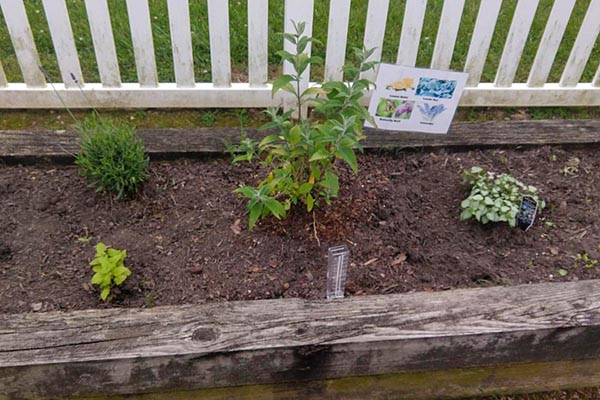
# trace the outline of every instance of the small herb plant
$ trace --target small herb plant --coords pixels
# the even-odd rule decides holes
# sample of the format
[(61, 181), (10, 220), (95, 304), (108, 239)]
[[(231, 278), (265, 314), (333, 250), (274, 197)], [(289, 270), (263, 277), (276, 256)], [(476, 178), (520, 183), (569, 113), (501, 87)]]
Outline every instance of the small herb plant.
[(102, 243), (96, 244), (96, 257), (89, 263), (93, 268), (94, 274), (91, 280), (91, 284), (98, 285), (101, 290), (100, 296), (103, 301), (110, 300), (110, 293), (113, 286), (119, 286), (131, 275), (131, 271), (123, 264), (127, 254), (126, 250), (119, 250), (108, 247)]
[(471, 169), (464, 172), (464, 179), (471, 187), (471, 193), (461, 204), (462, 211), (459, 219), (464, 220), (474, 218), (484, 224), (491, 222), (506, 222), (512, 227), (516, 227), (516, 218), (519, 212), (521, 201), (523, 195), (530, 195), (539, 203), (539, 209), (545, 208), (544, 202), (540, 202), (536, 194), (538, 190), (533, 186), (526, 185), (506, 173), (498, 175), (492, 172), (487, 172), (480, 167), (472, 167)]
[(301, 76), (311, 64), (319, 64), (323, 61), (318, 57), (310, 57), (304, 51), (313, 39), (304, 35), (305, 23), (294, 23), (295, 34), (284, 34), (284, 39), (295, 46), (295, 52), (281, 51), (278, 55), (293, 66), (295, 73), (282, 75), (273, 82), (272, 95), (282, 90), (294, 96), (298, 115), (302, 115), (303, 106), (310, 104), (314, 106), (313, 113), (321, 119), (303, 119), (296, 121), (292, 119), (293, 109), (281, 114), (275, 107), (266, 111), (271, 120), (262, 129), (275, 129), (277, 133), (268, 135), (260, 143), (247, 138), (236, 148), (233, 162), (253, 161), (259, 158), (268, 171), (265, 178), (255, 186), (243, 186), (234, 191), (248, 199), (249, 226), (251, 230), (258, 220), (270, 215), (283, 219), (291, 206), (302, 202), (308, 212), (324, 203), (329, 204), (332, 198), (337, 197), (339, 189), (339, 178), (336, 160), (341, 158), (356, 174), (358, 169), (355, 150), (363, 150), (359, 142), (365, 137), (362, 133), (362, 124), (365, 119), (374, 122), (366, 108), (359, 103), (364, 91), (373, 84), (369, 80), (360, 78), (360, 73), (373, 68), (377, 63), (366, 61), (373, 51), (354, 50), (356, 62), (345, 66), (343, 71), (350, 83), (329, 82), (301, 91)]
[(80, 166), (80, 173), (91, 181), (91, 186), (95, 187), (98, 192), (108, 191), (120, 198), (137, 191), (138, 187), (145, 179), (149, 160), (144, 151), (143, 143), (136, 137), (136, 128), (123, 124), (116, 124), (112, 120), (93, 114), (81, 122), (75, 123), (82, 136), (80, 150), (76, 157), (76, 164)]

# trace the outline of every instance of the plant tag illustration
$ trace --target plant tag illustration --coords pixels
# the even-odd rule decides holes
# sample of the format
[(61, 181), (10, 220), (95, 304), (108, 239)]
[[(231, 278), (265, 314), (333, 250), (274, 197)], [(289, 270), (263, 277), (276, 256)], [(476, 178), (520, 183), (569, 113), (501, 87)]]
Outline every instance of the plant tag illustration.
[[(379, 129), (446, 134), (449, 128), (464, 88), (468, 74), (460, 72), (407, 67), (389, 64), (381, 64), (376, 81), (376, 88), (371, 98), (369, 111)], [(373, 126), (366, 121), (365, 126)]]
[(345, 283), (350, 253), (346, 245), (342, 245), (338, 246), (335, 246), (328, 249), (328, 261), (327, 284), (327, 298), (329, 299), (344, 298), (344, 293)]
[(523, 231), (527, 231), (533, 224), (537, 213), (538, 206), (538, 202), (531, 196), (526, 195), (522, 197), (519, 213), (517, 216), (517, 224)]

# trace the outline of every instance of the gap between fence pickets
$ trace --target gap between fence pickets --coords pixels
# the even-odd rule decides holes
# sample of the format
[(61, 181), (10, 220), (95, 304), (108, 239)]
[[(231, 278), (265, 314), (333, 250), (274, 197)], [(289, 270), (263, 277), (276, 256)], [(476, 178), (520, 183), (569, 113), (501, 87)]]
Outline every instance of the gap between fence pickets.
[[(285, 299), (158, 307), (151, 309), (113, 309), (31, 314), (0, 315), (0, 395), (23, 398), (72, 396), (84, 393), (122, 394), (167, 390), (285, 383), (420, 371), (452, 370), (497, 365), (587, 360), (600, 360), (600, 346), (589, 346), (600, 339), (600, 280), (457, 290), (441, 292), (353, 297), (336, 301)], [(103, 379), (80, 378), (87, 375)]]

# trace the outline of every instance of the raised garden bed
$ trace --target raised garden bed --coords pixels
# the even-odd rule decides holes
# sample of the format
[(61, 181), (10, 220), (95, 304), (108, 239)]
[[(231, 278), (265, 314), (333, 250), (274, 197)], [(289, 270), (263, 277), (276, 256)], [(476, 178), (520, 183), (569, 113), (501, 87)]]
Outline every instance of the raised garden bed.
[[(245, 204), (231, 193), (240, 183), (254, 183), (261, 170), (243, 165), (232, 166), (224, 156), (151, 162), (149, 179), (136, 198), (122, 202), (94, 193), (73, 166), (53, 164), (18, 165), (15, 161), (36, 157), (34, 152), (10, 153), (13, 137), (24, 137), (5, 133), (1, 151), (8, 163), (0, 172), (0, 289), (0, 399), (147, 393), (177, 390), (200, 390), (180, 397), (202, 395), (208, 398), (388, 398), (418, 391), (425, 398), (596, 385), (600, 376), (600, 355), (595, 347), (600, 321), (597, 315), (598, 281), (561, 283), (438, 293), (448, 289), (573, 281), (600, 277), (598, 268), (577, 258), (585, 253), (590, 261), (600, 259), (600, 201), (596, 189), (600, 168), (596, 147), (563, 149), (558, 147), (450, 151), (446, 149), (412, 151), (372, 150), (359, 158), (359, 176), (344, 169), (339, 200), (316, 212), (317, 237), (310, 216), (298, 209), (285, 221), (265, 220), (252, 231), (246, 230)], [(459, 221), (460, 204), (469, 192), (462, 182), (462, 171), (475, 165), (497, 172), (508, 172), (522, 181), (536, 185), (548, 205), (530, 231)], [(89, 282), (95, 243), (99, 241), (128, 251), (127, 265), (133, 272), (111, 303), (103, 303)], [(350, 300), (324, 302), (327, 247), (343, 243), (351, 249), (351, 261), (346, 292)], [(600, 139), (588, 122), (570, 143), (595, 143)], [(242, 360), (249, 367), (263, 364), (255, 358), (274, 360), (257, 377), (235, 368)], [(73, 135), (65, 134), (65, 142), (44, 156), (55, 157), (73, 145)], [(489, 124), (486, 135), (495, 145), (507, 138)], [(195, 154), (208, 142), (189, 136), (188, 151)], [(511, 133), (509, 143), (540, 143)], [(171, 154), (160, 146), (159, 134), (153, 132), (160, 156)], [(430, 386), (431, 379), (448, 383), (442, 391)], [(266, 302), (227, 303), (223, 301), (272, 299)], [(542, 136), (558, 125), (546, 123)], [(240, 385), (268, 385), (235, 389)], [(415, 291), (436, 293), (395, 294)], [(364, 387), (362, 392), (343, 388)], [(108, 373), (116, 368), (124, 374)], [(70, 313), (41, 312), (66, 310)]]

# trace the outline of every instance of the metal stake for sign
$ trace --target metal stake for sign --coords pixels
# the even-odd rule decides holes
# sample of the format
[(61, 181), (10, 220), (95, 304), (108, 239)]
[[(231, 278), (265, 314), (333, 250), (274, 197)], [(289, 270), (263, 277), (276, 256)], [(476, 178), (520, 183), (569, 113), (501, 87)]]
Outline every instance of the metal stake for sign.
[(349, 251), (346, 245), (341, 245), (339, 246), (335, 246), (328, 249), (328, 262), (327, 285), (327, 298), (329, 299), (344, 298), (344, 293), (345, 283), (349, 257)]

